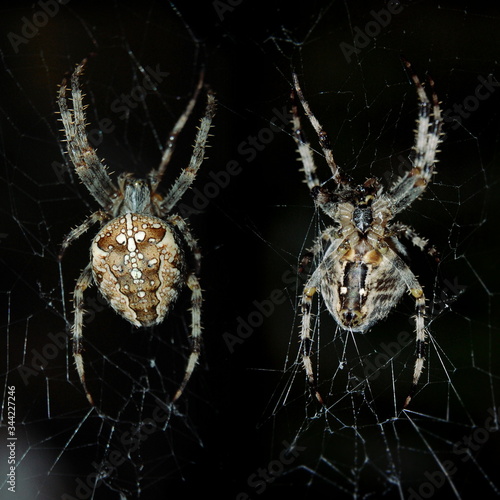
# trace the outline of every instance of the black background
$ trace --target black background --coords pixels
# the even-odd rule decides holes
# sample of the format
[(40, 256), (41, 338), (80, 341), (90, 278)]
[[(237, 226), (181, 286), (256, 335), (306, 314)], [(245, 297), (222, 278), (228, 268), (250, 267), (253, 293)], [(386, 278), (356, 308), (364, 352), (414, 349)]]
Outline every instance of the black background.
[[(319, 119), (331, 134), (336, 160), (361, 183), (366, 177), (393, 171), (399, 154), (409, 152), (416, 113), (416, 98), (399, 56), (403, 53), (423, 79), (428, 71), (435, 81), (443, 109), (462, 102), (479, 84), (478, 76), (497, 75), (499, 9), (485, 7), (479, 2), (404, 2), (400, 13), (360, 51), (359, 57), (347, 62), (340, 48), (342, 42), (353, 44), (356, 28), (362, 28), (384, 7), (384, 2), (304, 2), (298, 9), (287, 2), (240, 1), (225, 12), (217, 11), (215, 2), (178, 2), (185, 26), (167, 2), (69, 2), (16, 53), (6, 35), (20, 32), (24, 17), (31, 19), (39, 4), (2, 10), (2, 299), (6, 302), (1, 316), (5, 342), (1, 342), (7, 385), (16, 384), (18, 397), (18, 458), (27, 450), (17, 471), (19, 481), (28, 477), (23, 492), (11, 498), (63, 498), (64, 493), (76, 497), (77, 480), (95, 471), (92, 462), (99, 462), (119, 445), (121, 435), (152, 415), (156, 402), (148, 395), (132, 394), (131, 375), (138, 381), (142, 369), (136, 359), (156, 357), (162, 377), (150, 375), (151, 392), (167, 399), (184, 373), (187, 295), (167, 323), (149, 332), (137, 332), (107, 308), (99, 312), (86, 329), (88, 373), (104, 416), (89, 408), (66, 350), (23, 385), (18, 368), (30, 364), (32, 350), (47, 345), (47, 333), (65, 331), (65, 319), (71, 321), (70, 294), (80, 270), (86, 265), (90, 234), (70, 248), (62, 265), (65, 310), (61, 302), (58, 245), (68, 231), (98, 207), (70, 173), (53, 169), (54, 162), (62, 162), (59, 127), (55, 113), (57, 87), (65, 74), (92, 53), (84, 81), (90, 129), (104, 117), (112, 116), (110, 104), (141, 81), (130, 52), (144, 68), (158, 65), (169, 73), (147, 105), (125, 120), (114, 120), (117, 129), (103, 136), (98, 150), (113, 172), (134, 171), (140, 176), (159, 163), (158, 143), (153, 134), (164, 137), (185, 106), (196, 81), (200, 61), (206, 65), (206, 81), (217, 92), (218, 108), (209, 150), (195, 185), (183, 201), (188, 206), (196, 205), (196, 189), (203, 190), (231, 161), (237, 161), (242, 170), (201, 211), (188, 217), (203, 249), (204, 333), (202, 359), (169, 426), (146, 439), (107, 483), (100, 485), (89, 498), (119, 498), (116, 487), (128, 492), (127, 498), (203, 498), (204, 493), (217, 494), (219, 498), (406, 497), (430, 478), (425, 473), (439, 471), (446, 459), (454, 460), (460, 470), (450, 476), (459, 494), (465, 498), (479, 489), (492, 496), (497, 492), (486, 477), (498, 468), (499, 438), (493, 432), (474, 455), (480, 466), (461, 462), (452, 446), (485, 422), (488, 409), (494, 407), (498, 375), (497, 236), (499, 94), (494, 93), (457, 128), (449, 122), (435, 185), (404, 221), (408, 221), (443, 252), (439, 267), (417, 252), (413, 260), (430, 299), (437, 299), (447, 279), (468, 288), (433, 325), (448, 371), (439, 370), (438, 355), (434, 355), (436, 381), (415, 397), (412, 415), (396, 421), (393, 396), (404, 399), (406, 382), (411, 376), (412, 348), (405, 349), (395, 391), (388, 373), (385, 381), (381, 377), (355, 428), (356, 403), (353, 399), (332, 408), (330, 418), (313, 418), (316, 408), (307, 393), (300, 365), (293, 377), (298, 344), (295, 284), (288, 278), (316, 234), (314, 207), (302, 178), (289, 125), (283, 123), (250, 162), (249, 143), (254, 136), (266, 142), (272, 116), (290, 107), (291, 69), (300, 72), (305, 91)], [(262, 490), (249, 485), (247, 479), (279, 458), (284, 440), (290, 443), (297, 437), (298, 458)], [(272, 296), (281, 297), (272, 314), (231, 352), (224, 333), (235, 334), (241, 319), (248, 320), (257, 307)], [(373, 330), (372, 347), (395, 339), (391, 332), (410, 329), (411, 301), (406, 298), (399, 311)], [(181, 138), (166, 180), (167, 184), (189, 160), (196, 121), (203, 114), (203, 97)], [(339, 360), (322, 355), (322, 377), (331, 377)], [(286, 406), (277, 396), (287, 383), (292, 383)], [(332, 320), (323, 316), (323, 336), (335, 331)], [(435, 494), (454, 495), (447, 481)], [(319, 176), (326, 181), (327, 170), (318, 156)], [(393, 471), (382, 469), (388, 456), (397, 467)], [(346, 414), (353, 428), (341, 428)], [(186, 24), (199, 41), (199, 52)], [(9, 498), (5, 484), (0, 497)]]

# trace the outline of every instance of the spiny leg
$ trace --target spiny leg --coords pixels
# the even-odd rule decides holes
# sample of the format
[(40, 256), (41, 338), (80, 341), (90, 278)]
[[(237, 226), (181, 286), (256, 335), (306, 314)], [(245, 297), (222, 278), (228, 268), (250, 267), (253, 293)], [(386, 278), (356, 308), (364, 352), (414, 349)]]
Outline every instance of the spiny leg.
[(168, 222), (172, 223), (174, 225), (178, 228), (180, 233), (187, 244), (191, 254), (194, 256), (195, 266), (195, 274), (198, 276), (200, 272), (201, 264), (201, 251), (198, 245), (197, 241), (194, 237), (187, 223), (180, 215), (174, 215), (168, 218)]
[[(416, 87), (419, 103), (419, 111), (413, 149), (415, 156), (412, 162), (413, 168), (403, 176), (391, 187), (389, 194), (393, 207), (393, 215), (405, 209), (423, 193), (432, 179), (440, 139), (442, 124), (441, 110), (437, 96), (434, 90), (434, 83), (432, 79), (428, 78), (431, 91), (431, 103), (418, 77), (413, 71), (409, 62), (404, 62)], [(431, 111), (433, 117), (431, 121)]]
[(207, 102), (205, 114), (201, 120), (196, 137), (192, 155), (188, 167), (183, 170), (170, 189), (162, 204), (162, 210), (166, 213), (170, 212), (174, 206), (178, 203), (182, 196), (192, 183), (204, 159), (205, 150), (212, 121), (215, 114), (216, 106), (216, 101), (213, 92), (209, 90), (207, 94)]
[(415, 298), (416, 310), (415, 320), (416, 334), (416, 359), (414, 369), (412, 384), (408, 395), (405, 401), (403, 408), (407, 408), (416, 390), (420, 378), (423, 371), (427, 348), (425, 328), (425, 311), (426, 307), (425, 302), (425, 297), (422, 289), (419, 287), (411, 289), (411, 295)]
[(317, 291), (317, 270), (311, 277), (305, 285), (302, 297), (301, 306), (302, 319), (300, 340), (301, 338), (302, 355), (302, 359), (309, 385), (319, 403), (323, 404), (323, 400), (321, 395), (317, 389), (316, 382), (310, 356), (312, 348), (311, 327), (311, 311), (313, 298)]
[(103, 211), (98, 211), (93, 213), (81, 224), (75, 228), (71, 230), (69, 234), (65, 237), (60, 250), (58, 257), (59, 260), (61, 260), (66, 250), (70, 244), (81, 236), (93, 225), (98, 222), (106, 221), (110, 217)]
[(202, 291), (198, 279), (192, 272), (188, 277), (187, 284), (191, 291), (191, 312), (192, 316), (191, 331), (191, 353), (189, 357), (183, 381), (174, 396), (172, 402), (175, 402), (182, 394), (193, 372), (199, 357), (201, 348), (201, 321)]
[(307, 186), (311, 192), (320, 186), (320, 182), (316, 174), (316, 168), (313, 157), (312, 151), (310, 145), (306, 139), (302, 127), (301, 122), (296, 103), (293, 100), (294, 95), (292, 92), (292, 111), (293, 137), (297, 145), (303, 167), (302, 170), (305, 176)]
[[(323, 405), (323, 399), (317, 388), (310, 357), (312, 347), (311, 328), (311, 315), (312, 301), (314, 296), (317, 292), (321, 277), (326, 272), (324, 267), (320, 263), (307, 282), (304, 287), (301, 304), (302, 319), (300, 336), (302, 349), (302, 358), (309, 385), (315, 396), (318, 401)], [(333, 226), (326, 229), (316, 241), (313, 247), (302, 259), (301, 264), (303, 266), (307, 265), (316, 256), (320, 256), (322, 264), (324, 263), (332, 253), (337, 251), (343, 239), (338, 237), (337, 231)], [(329, 244), (325, 251), (324, 247), (325, 243)]]
[[(411, 227), (405, 224), (399, 223), (401, 222), (397, 222), (390, 226), (390, 231), (394, 236), (396, 242), (400, 236), (404, 236), (407, 239), (411, 241), (413, 245), (420, 249), (420, 250), (425, 251), (437, 261), (439, 261), (439, 253), (437, 249), (432, 245), (430, 245), (428, 240), (422, 237)], [(404, 256), (406, 252), (402, 252)]]
[[(420, 170), (422, 178), (422, 182), (429, 182), (432, 177), (433, 169), (436, 159), (437, 150), (440, 140), (440, 136), (442, 124), (441, 111), (438, 99), (434, 89), (434, 82), (430, 77), (428, 80), (431, 90), (431, 95), (432, 103), (429, 102), (427, 95), (417, 75), (412, 72), (412, 78), (416, 87), (421, 105), (421, 109), (419, 119), (422, 118), (423, 124), (417, 128), (415, 144), (416, 156), (414, 163), (414, 167)], [(429, 117), (431, 104), (432, 108), (433, 121), (429, 124)], [(406, 67), (411, 68), (408, 62)]]
[(167, 141), (159, 167), (156, 169), (151, 171), (149, 175), (151, 183), (152, 191), (155, 192), (164, 175), (166, 169), (170, 161), (176, 146), (177, 138), (183, 129), (193, 110), (198, 98), (200, 91), (203, 86), (204, 76), (204, 70), (201, 70), (197, 86), (186, 108), (183, 113), (179, 118), (170, 132)]
[[(313, 113), (307, 101), (304, 96), (296, 73), (293, 73), (293, 78), (295, 91), (307, 116), (317, 135), (327, 163), (330, 168), (334, 180), (338, 185), (346, 183), (334, 159), (329, 139), (327, 134)], [(306, 154), (311, 156), (311, 164), (312, 162), (312, 155), (309, 147), (303, 139), (300, 127), (300, 121), (296, 108), (293, 112), (294, 118), (294, 128), (297, 142), (298, 142), (300, 152), (300, 146), (299, 139), (307, 149)], [(320, 185), (316, 183), (310, 186), (310, 181), (315, 181), (314, 168), (314, 163), (312, 167), (308, 181), (308, 185), (311, 190), (314, 185)], [(308, 172), (306, 171), (306, 178), (308, 178)], [(301, 155), (304, 161), (304, 158), (301, 150)], [(304, 169), (306, 170), (306, 164), (304, 164)]]
[(416, 277), (402, 259), (392, 250), (388, 248), (386, 257), (392, 264), (399, 275), (401, 280), (405, 283), (410, 293), (415, 300), (416, 313), (414, 317), (415, 323), (416, 345), (416, 359), (414, 368), (412, 384), (408, 395), (405, 401), (403, 408), (408, 406), (414, 394), (420, 378), (423, 371), (427, 347), (426, 340), (425, 323), (426, 299), (422, 288)]
[(84, 307), (84, 301), (83, 297), (85, 290), (92, 284), (92, 268), (90, 263), (82, 272), (77, 281), (74, 292), (74, 308), (73, 341), (73, 355), (79, 377), (89, 403), (94, 406), (93, 398), (87, 388), (85, 378), (84, 364), (82, 354), (83, 349), (82, 342)]
[(62, 82), (58, 96), (58, 103), (67, 143), (67, 151), (78, 176), (101, 207), (107, 208), (116, 194), (116, 189), (104, 166), (98, 158), (94, 149), (89, 144), (85, 129), (85, 114), (79, 80), (83, 72), (87, 59), (84, 59), (76, 68), (71, 78), (71, 90), (73, 105), (73, 110), (69, 109), (66, 96), (67, 86), (66, 78)]
[[(332, 251), (332, 249), (336, 249), (341, 241), (338, 237), (338, 230), (334, 227), (328, 227), (316, 240), (312, 248), (306, 250), (306, 251), (301, 258), (298, 270), (299, 274), (304, 274), (308, 269), (315, 256), (320, 256), (322, 261), (326, 255)], [(330, 242), (330, 246), (325, 250), (325, 244)]]

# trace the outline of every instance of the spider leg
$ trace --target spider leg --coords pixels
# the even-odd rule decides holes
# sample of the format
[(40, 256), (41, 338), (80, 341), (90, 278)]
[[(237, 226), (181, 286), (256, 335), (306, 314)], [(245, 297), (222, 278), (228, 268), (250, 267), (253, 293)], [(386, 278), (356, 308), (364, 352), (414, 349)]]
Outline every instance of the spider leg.
[(85, 378), (84, 364), (82, 354), (83, 349), (82, 342), (84, 308), (83, 296), (85, 291), (92, 283), (92, 269), (91, 264), (88, 264), (79, 277), (74, 290), (74, 305), (75, 309), (74, 313), (73, 336), (72, 340), (73, 346), (73, 355), (79, 377), (87, 398), (91, 405), (94, 406), (93, 398), (87, 388)]
[(72, 229), (68, 235), (64, 238), (58, 257), (59, 260), (61, 260), (65, 252), (72, 242), (79, 238), (81, 236), (93, 225), (98, 222), (102, 222), (110, 218), (104, 211), (98, 211), (93, 213), (81, 224), (75, 228)]
[(411, 227), (399, 222), (397, 222), (389, 227), (389, 231), (392, 235), (393, 241), (400, 251), (399, 244), (403, 249), (402, 254), (405, 255), (406, 251), (397, 238), (403, 236), (412, 242), (413, 245), (423, 251), (427, 251), (427, 253), (437, 261), (439, 261), (439, 251), (432, 245), (430, 245), (428, 240), (422, 237)]
[(292, 112), (293, 116), (292, 120), (293, 126), (293, 136), (298, 148), (303, 168), (301, 169), (304, 173), (307, 185), (310, 191), (320, 186), (320, 182), (316, 174), (316, 167), (309, 142), (306, 139), (302, 129), (301, 123), (296, 104), (292, 103)]
[[(295, 93), (298, 97), (305, 112), (318, 137), (325, 159), (331, 171), (334, 181), (338, 184), (345, 184), (346, 180), (343, 177), (334, 159), (329, 139), (327, 134), (313, 113), (307, 101), (304, 96), (296, 73), (293, 73), (294, 89)], [(314, 163), (310, 145), (305, 139), (302, 129), (300, 119), (296, 104), (292, 105), (294, 137), (299, 149), (303, 165), (307, 183), (310, 190), (320, 185), (315, 173), (316, 168)]]
[(106, 208), (110, 206), (116, 194), (116, 189), (104, 166), (99, 159), (95, 151), (89, 143), (85, 130), (85, 114), (79, 80), (88, 59), (84, 59), (76, 68), (71, 78), (71, 89), (73, 109), (69, 109), (66, 96), (67, 90), (67, 82), (64, 78), (58, 93), (58, 103), (67, 143), (67, 151), (78, 176), (101, 207)]
[(185, 192), (191, 185), (203, 161), (211, 124), (216, 111), (216, 101), (213, 92), (209, 90), (207, 94), (207, 102), (205, 114), (201, 120), (196, 137), (192, 155), (188, 166), (180, 174), (170, 189), (161, 205), (163, 213), (167, 213), (171, 211), (173, 207), (177, 204)]
[[(301, 303), (302, 322), (300, 335), (303, 365), (306, 372), (309, 385), (315, 396), (318, 401), (323, 405), (323, 399), (317, 388), (314, 373), (311, 362), (310, 355), (312, 347), (311, 328), (311, 314), (312, 302), (314, 295), (318, 292), (322, 276), (326, 273), (324, 263), (328, 261), (329, 256), (337, 251), (344, 238), (338, 238), (338, 230), (334, 227), (328, 227), (320, 236), (316, 241), (313, 247), (301, 261), (307, 260), (308, 264), (316, 256), (320, 256), (322, 262), (320, 263), (304, 286)], [(325, 250), (325, 243), (329, 246)]]
[(176, 226), (186, 243), (195, 260), (195, 272), (189, 274), (186, 282), (191, 291), (191, 312), (192, 316), (191, 331), (191, 353), (188, 362), (184, 378), (172, 401), (175, 402), (182, 394), (193, 372), (200, 354), (201, 330), (201, 321), (202, 291), (197, 276), (199, 274), (201, 262), (201, 252), (197, 242), (183, 218), (178, 215), (174, 215), (168, 218), (168, 222)]
[(188, 225), (184, 219), (179, 215), (173, 215), (167, 219), (172, 224), (177, 227), (180, 233), (187, 244), (190, 251), (194, 258), (195, 264), (195, 275), (198, 276), (200, 272), (201, 264), (201, 251), (198, 245), (197, 241), (194, 237)]
[(170, 132), (167, 141), (160, 164), (158, 168), (150, 172), (149, 176), (151, 183), (151, 188), (154, 193), (161, 181), (175, 149), (177, 139), (184, 127), (191, 114), (194, 107), (197, 101), (200, 91), (203, 86), (204, 76), (204, 70), (201, 70), (198, 83), (193, 95), (188, 103), (186, 108), (183, 113), (179, 118)]
[(431, 102), (429, 99), (417, 75), (411, 71), (411, 66), (409, 62), (405, 61), (406, 68), (411, 72), (411, 76), (416, 88), (419, 100), (419, 112), (417, 122), (418, 126), (415, 132), (414, 157), (412, 163), (414, 167), (403, 176), (390, 188), (389, 197), (391, 199), (393, 215), (405, 209), (424, 192), (432, 178), (436, 161), (442, 126), (442, 117), (438, 99), (434, 89), (434, 83), (432, 79), (428, 79), (431, 90)]
[(410, 293), (415, 300), (415, 314), (414, 319), (415, 323), (416, 345), (416, 359), (414, 368), (412, 384), (408, 395), (405, 401), (403, 408), (408, 406), (414, 394), (420, 378), (423, 371), (427, 347), (426, 340), (427, 336), (425, 330), (425, 315), (426, 307), (425, 303), (426, 299), (422, 288), (416, 277), (413, 273), (400, 257), (392, 249), (387, 249), (387, 254), (386, 258), (389, 258), (399, 275), (401, 280), (405, 283)]
[(317, 388), (313, 369), (310, 356), (312, 347), (311, 328), (311, 314), (312, 302), (314, 295), (318, 292), (319, 276), (318, 268), (313, 274), (307, 282), (304, 287), (301, 304), (302, 319), (300, 339), (301, 339), (302, 360), (308, 381), (310, 387), (319, 403), (324, 404), (322, 397)]
[[(329, 227), (318, 237), (314, 243), (313, 247), (306, 250), (303, 254), (301, 258), (298, 270), (299, 274), (303, 274), (306, 273), (308, 268), (316, 255), (326, 255), (324, 251), (326, 243), (332, 243), (338, 246), (338, 238), (337, 229), (334, 227)], [(332, 247), (328, 248), (326, 253), (330, 253)]]
[(172, 402), (175, 402), (182, 394), (194, 370), (200, 354), (201, 344), (201, 319), (202, 291), (198, 279), (193, 272), (187, 277), (187, 284), (192, 293), (191, 298), (191, 312), (192, 316), (191, 331), (191, 353), (189, 357), (183, 381), (174, 396)]
[(414, 369), (412, 384), (408, 395), (405, 401), (403, 408), (407, 408), (416, 390), (420, 378), (423, 371), (427, 348), (425, 328), (425, 311), (426, 307), (425, 302), (425, 297), (422, 289), (415, 277), (415, 280), (417, 287), (409, 289), (415, 300), (416, 313), (415, 317), (416, 339), (416, 359)]

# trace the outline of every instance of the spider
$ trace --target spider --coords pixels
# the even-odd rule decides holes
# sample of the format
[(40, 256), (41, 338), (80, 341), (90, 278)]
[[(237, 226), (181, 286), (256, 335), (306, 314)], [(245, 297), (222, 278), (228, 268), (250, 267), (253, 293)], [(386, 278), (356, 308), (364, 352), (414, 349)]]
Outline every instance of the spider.
[[(71, 230), (62, 243), (60, 260), (69, 245), (97, 223), (101, 225), (91, 244), (90, 261), (77, 280), (74, 291), (74, 320), (72, 330), (73, 355), (79, 377), (88, 401), (94, 405), (92, 396), (87, 388), (82, 353), (82, 339), (85, 289), (95, 283), (103, 296), (116, 312), (136, 327), (147, 327), (161, 323), (176, 300), (182, 288), (187, 285), (191, 292), (191, 350), (183, 380), (173, 398), (172, 403), (180, 397), (192, 374), (200, 353), (202, 294), (198, 278), (202, 253), (185, 220), (172, 211), (194, 180), (202, 162), (216, 105), (214, 94), (208, 89), (206, 109), (198, 130), (192, 155), (188, 165), (179, 175), (164, 197), (157, 190), (174, 151), (177, 138), (192, 112), (203, 84), (203, 71), (200, 76), (196, 89), (185, 110), (170, 132), (159, 167), (150, 171), (146, 179), (137, 179), (130, 173), (122, 173), (114, 184), (105, 167), (90, 144), (86, 132), (86, 123), (80, 81), (88, 59), (84, 59), (73, 72), (70, 85), (72, 108), (68, 106), (66, 77), (62, 82), (57, 96), (69, 157), (80, 179), (101, 208), (92, 214), (79, 226)], [(194, 262), (188, 266), (188, 257)]]
[[(408, 254), (399, 239), (402, 235), (422, 250), (428, 248), (431, 255), (436, 251), (411, 228), (392, 220), (401, 212), (410, 206), (425, 190), (432, 178), (440, 139), (442, 123), (441, 111), (432, 79), (428, 79), (431, 91), (430, 100), (408, 61), (403, 61), (415, 85), (419, 101), (419, 109), (411, 169), (386, 190), (375, 177), (357, 186), (340, 170), (334, 160), (328, 136), (312, 112), (302, 92), (297, 74), (293, 73), (292, 108), (293, 130), (307, 184), (316, 205), (334, 222), (324, 230), (301, 261), (304, 266), (316, 257), (318, 263), (304, 287), (301, 299), (301, 340), (302, 360), (308, 381), (318, 401), (323, 405), (323, 400), (315, 385), (315, 379), (310, 357), (311, 349), (311, 308), (314, 295), (319, 291), (329, 312), (342, 329), (352, 332), (366, 333), (376, 322), (385, 318), (400, 300), (406, 289), (415, 300), (416, 358), (410, 392), (404, 403), (404, 409), (410, 403), (423, 370), (426, 351), (425, 296), (419, 281), (403, 260)], [(323, 186), (318, 179), (311, 147), (304, 137), (296, 101), (296, 95), (316, 134), (336, 187), (332, 191)]]

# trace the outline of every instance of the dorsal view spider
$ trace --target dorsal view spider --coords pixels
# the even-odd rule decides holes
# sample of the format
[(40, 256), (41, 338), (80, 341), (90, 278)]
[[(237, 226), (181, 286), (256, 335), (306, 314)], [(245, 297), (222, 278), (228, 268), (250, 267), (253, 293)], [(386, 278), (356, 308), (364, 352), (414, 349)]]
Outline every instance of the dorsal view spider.
[(71, 243), (82, 235), (94, 224), (99, 223), (101, 228), (92, 241), (90, 250), (91, 260), (81, 273), (74, 290), (73, 355), (79, 377), (88, 401), (94, 406), (92, 395), (87, 388), (82, 353), (82, 340), (84, 309), (84, 292), (94, 282), (104, 297), (116, 312), (136, 327), (145, 327), (159, 324), (163, 321), (185, 285), (191, 290), (191, 352), (183, 379), (171, 402), (174, 402), (180, 397), (192, 374), (200, 354), (202, 293), (198, 278), (202, 253), (184, 218), (171, 212), (193, 182), (202, 163), (216, 104), (214, 94), (208, 89), (206, 109), (197, 133), (191, 158), (187, 167), (181, 172), (164, 197), (157, 190), (174, 151), (177, 138), (191, 114), (203, 85), (203, 71), (200, 76), (196, 89), (185, 110), (171, 130), (158, 168), (150, 171), (146, 179), (137, 179), (130, 173), (121, 173), (116, 186), (86, 136), (86, 120), (80, 82), (87, 60), (85, 59), (74, 69), (70, 84), (72, 108), (68, 106), (67, 79), (63, 80), (58, 93), (58, 103), (69, 157), (79, 178), (100, 206), (99, 210), (91, 214), (82, 224), (70, 231), (62, 243), (60, 258)]
[[(312, 344), (311, 331), (311, 308), (314, 295), (319, 291), (328, 310), (340, 327), (347, 331), (365, 333), (378, 321), (385, 318), (400, 300), (404, 292), (408, 291), (415, 300), (416, 359), (411, 387), (404, 404), (405, 409), (410, 402), (423, 370), (426, 351), (425, 298), (421, 285), (403, 259), (408, 254), (399, 239), (403, 235), (423, 251), (429, 243), (418, 236), (413, 229), (392, 220), (401, 212), (410, 206), (425, 190), (433, 176), (442, 125), (441, 111), (432, 79), (428, 79), (431, 92), (430, 100), (419, 79), (408, 62), (404, 61), (415, 85), (419, 101), (419, 109), (411, 169), (386, 190), (374, 177), (355, 187), (335, 163), (328, 136), (312, 112), (302, 92), (297, 75), (293, 73), (292, 107), (294, 138), (298, 147), (307, 185), (316, 204), (332, 221), (332, 225), (323, 231), (312, 248), (304, 257), (303, 264), (314, 260), (318, 263), (304, 286), (301, 302), (301, 344), (303, 365), (310, 385), (319, 402), (323, 403), (322, 396), (316, 388), (315, 378), (310, 357)], [(296, 102), (296, 96), (318, 137), (321, 148), (331, 173), (331, 178), (336, 185), (334, 190), (328, 189), (321, 184), (318, 178), (311, 148), (304, 135)]]

